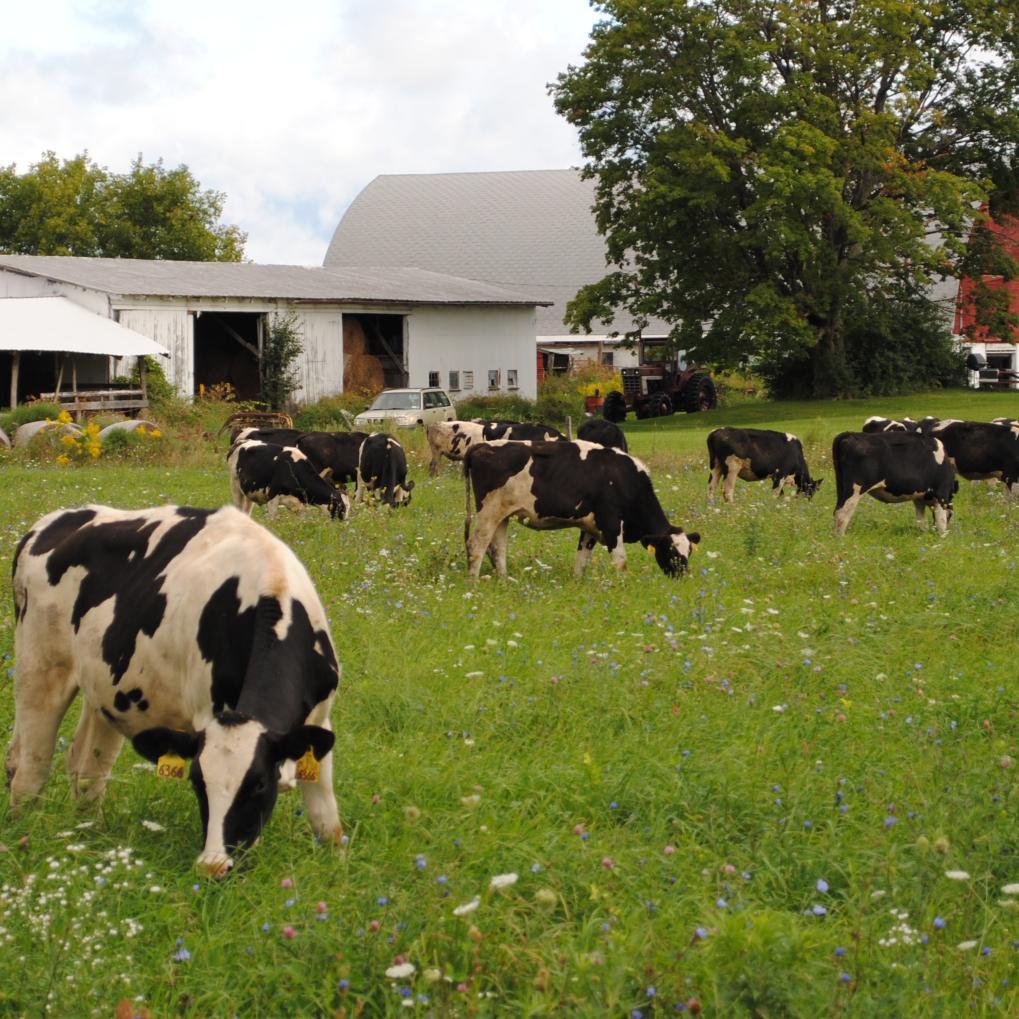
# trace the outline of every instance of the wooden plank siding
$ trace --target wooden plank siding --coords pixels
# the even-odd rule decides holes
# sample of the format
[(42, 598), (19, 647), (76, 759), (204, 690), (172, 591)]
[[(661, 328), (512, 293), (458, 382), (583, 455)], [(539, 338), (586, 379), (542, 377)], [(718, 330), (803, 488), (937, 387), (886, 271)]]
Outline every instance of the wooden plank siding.
[(194, 393), (194, 356), (193, 319), (185, 307), (151, 307), (143, 308), (120, 309), (117, 316), (120, 323), (160, 343), (170, 351), (170, 359), (160, 358), (167, 378), (175, 387), (180, 396), (188, 398)]
[(313, 402), (325, 396), (337, 394), (342, 390), (344, 364), (342, 330), (342, 312), (338, 309), (316, 309), (295, 307), (304, 352), (299, 364), (300, 388), (294, 393), (294, 399), (302, 403)]

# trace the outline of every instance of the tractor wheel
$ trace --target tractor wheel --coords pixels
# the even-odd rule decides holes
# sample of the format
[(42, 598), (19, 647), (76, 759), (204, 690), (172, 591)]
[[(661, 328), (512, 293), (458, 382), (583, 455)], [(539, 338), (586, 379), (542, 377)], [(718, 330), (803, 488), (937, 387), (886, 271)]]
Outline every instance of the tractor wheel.
[(649, 398), (648, 405), (648, 417), (667, 416), (673, 414), (674, 410), (671, 398), (666, 393), (658, 393)]
[(602, 415), (604, 419), (614, 423), (625, 421), (627, 414), (627, 409), (625, 399), (622, 393), (616, 390), (612, 390), (606, 394), (602, 409)]
[(689, 413), (710, 410), (715, 408), (717, 404), (717, 396), (714, 382), (708, 375), (701, 373), (695, 373), (688, 381), (681, 391), (680, 397), (684, 411)]

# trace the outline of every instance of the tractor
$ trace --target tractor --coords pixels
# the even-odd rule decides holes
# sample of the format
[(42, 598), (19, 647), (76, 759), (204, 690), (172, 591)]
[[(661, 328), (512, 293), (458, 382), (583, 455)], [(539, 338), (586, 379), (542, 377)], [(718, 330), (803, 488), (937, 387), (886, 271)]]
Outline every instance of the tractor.
[(606, 409), (615, 408), (617, 418), (625, 401), (625, 411), (634, 411), (638, 419), (669, 415), (676, 411), (695, 412), (713, 409), (717, 404), (716, 388), (706, 369), (700, 366), (686, 364), (685, 351), (670, 351), (667, 345), (642, 341), (640, 347), (640, 362), (638, 366), (619, 369), (623, 384), (622, 401), (617, 397), (611, 402), (606, 397)]

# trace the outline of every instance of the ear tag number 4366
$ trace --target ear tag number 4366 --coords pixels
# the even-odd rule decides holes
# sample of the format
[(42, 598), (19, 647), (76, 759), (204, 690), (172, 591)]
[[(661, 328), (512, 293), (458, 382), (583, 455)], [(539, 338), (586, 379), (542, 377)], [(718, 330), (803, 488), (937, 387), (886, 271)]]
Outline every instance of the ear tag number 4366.
[(183, 779), (185, 774), (185, 760), (178, 755), (172, 754), (164, 754), (157, 759), (156, 772), (160, 778), (173, 779)]
[(309, 747), (305, 754), (296, 761), (296, 777), (298, 781), (307, 782), (317, 782), (319, 778), (319, 762), (315, 757), (311, 748)]

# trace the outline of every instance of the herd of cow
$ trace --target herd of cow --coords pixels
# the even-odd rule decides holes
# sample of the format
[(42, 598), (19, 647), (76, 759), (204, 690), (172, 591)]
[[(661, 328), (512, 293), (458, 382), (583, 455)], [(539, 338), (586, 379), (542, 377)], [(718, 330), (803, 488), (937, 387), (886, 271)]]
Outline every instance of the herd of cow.
[[(49, 513), (22, 538), (14, 557), (15, 643), (15, 731), (5, 764), (13, 806), (38, 795), (49, 776), (59, 724), (80, 689), (84, 704), (67, 760), (76, 795), (100, 799), (125, 737), (165, 775), (183, 777), (186, 767), (199, 804), (204, 844), (197, 866), (211, 876), (231, 869), (238, 850), (253, 844), (271, 815), (279, 791), (300, 784), (312, 827), (323, 840), (342, 837), (331, 772), (331, 707), (341, 673), (323, 606), (303, 565), (281, 540), (249, 519), (253, 504), (319, 504), (341, 519), (351, 510), (345, 486), (354, 482), (356, 501), (376, 496), (393, 508), (409, 503), (412, 489), (403, 448), (388, 434), (248, 430), (236, 434), (227, 458), (235, 507), (212, 510), (168, 506), (134, 511), (95, 506)], [(575, 573), (581, 575), (596, 543), (606, 546), (616, 567), (625, 567), (625, 544), (641, 542), (669, 577), (682, 574), (700, 537), (669, 522), (653, 490), (648, 469), (628, 449), (618, 426), (592, 418), (572, 442), (552, 427), (500, 421), (442, 421), (427, 428), (433, 476), (445, 458), (463, 462), (466, 493), (465, 539), (469, 577), (478, 577), (486, 552), (498, 574), (506, 574), (508, 524), (514, 518), (535, 529), (579, 528)], [(899, 421), (871, 417), (859, 433), (843, 432), (832, 443), (836, 485), (835, 532), (842, 535), (863, 494), (887, 502), (913, 501), (920, 524), (930, 506), (939, 531), (945, 534), (958, 475), (970, 479), (1000, 479), (1013, 496), (1019, 483), (1019, 422)], [(735, 480), (771, 480), (777, 495), (788, 485), (810, 498), (822, 483), (810, 476), (800, 441), (790, 433), (720, 427), (708, 435), (710, 499), (721, 481), (725, 500), (732, 502)]]

